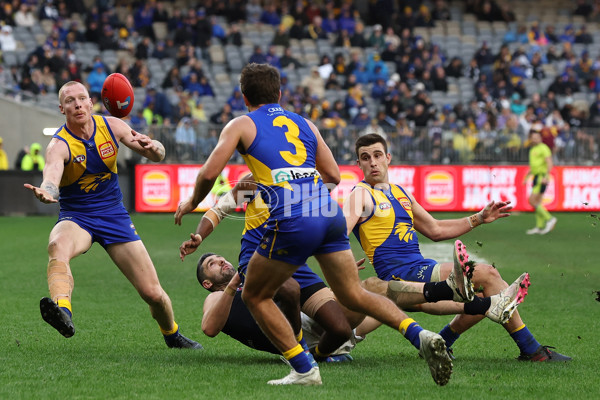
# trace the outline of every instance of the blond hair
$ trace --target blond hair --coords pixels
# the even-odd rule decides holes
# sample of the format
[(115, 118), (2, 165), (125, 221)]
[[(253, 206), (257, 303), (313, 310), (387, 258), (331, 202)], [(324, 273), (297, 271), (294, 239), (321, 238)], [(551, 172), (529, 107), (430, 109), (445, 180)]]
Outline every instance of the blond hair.
[[(85, 88), (85, 86), (79, 82), (75, 81), (68, 81), (70, 82), (66, 82), (60, 89), (58, 93), (58, 96), (59, 104), (62, 104), (62, 99), (64, 90), (69, 87), (72, 86), (79, 84), (83, 86), (87, 93), (87, 88)], [(88, 92), (88, 96), (89, 98), (89, 94)]]

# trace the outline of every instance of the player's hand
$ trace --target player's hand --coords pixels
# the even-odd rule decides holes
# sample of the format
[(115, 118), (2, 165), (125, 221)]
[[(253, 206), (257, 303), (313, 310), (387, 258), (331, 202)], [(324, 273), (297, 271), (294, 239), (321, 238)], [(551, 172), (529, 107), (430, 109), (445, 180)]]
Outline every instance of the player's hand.
[(508, 217), (513, 208), (510, 201), (505, 201), (499, 202), (491, 201), (481, 212), (482, 217), (484, 223), (489, 223), (494, 221), (500, 218)]
[(361, 260), (356, 261), (356, 264), (357, 268), (359, 271), (365, 269), (365, 266), (363, 265), (365, 262), (365, 258), (359, 259)]
[(242, 282), (239, 273), (236, 272), (230, 281), (228, 285), (230, 287), (235, 290), (237, 290), (240, 286)]
[(144, 134), (135, 131), (132, 128), (131, 133), (133, 137), (132, 140), (134, 142), (138, 142), (144, 149), (149, 150), (153, 150), (153, 147), (155, 147), (154, 143), (150, 137)]
[(193, 253), (199, 247), (202, 242), (202, 237), (198, 234), (190, 233), (190, 239), (185, 241), (181, 244), (179, 249), (180, 253), (180, 260), (184, 261), (185, 256)]
[(175, 224), (177, 225), (181, 225), (181, 221), (183, 216), (193, 211), (194, 211), (197, 206), (197, 205), (192, 204), (191, 199), (191, 198), (181, 202), (180, 203), (174, 215), (175, 219)]
[(58, 203), (58, 200), (55, 199), (45, 190), (27, 183), (26, 184), (25, 182), (24, 187), (33, 191), (33, 192), (36, 197), (40, 202), (48, 204), (53, 203)]

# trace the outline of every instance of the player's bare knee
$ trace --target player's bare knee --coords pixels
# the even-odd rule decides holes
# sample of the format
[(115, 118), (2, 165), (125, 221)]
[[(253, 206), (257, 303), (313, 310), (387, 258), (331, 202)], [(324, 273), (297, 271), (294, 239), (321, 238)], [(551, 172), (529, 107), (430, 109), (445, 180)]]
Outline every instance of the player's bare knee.
[(503, 279), (496, 268), (488, 264), (477, 264), (475, 268), (474, 273), (473, 281), (478, 284), (484, 285), (484, 287), (486, 283), (491, 283), (496, 282)]
[(147, 288), (141, 289), (139, 293), (142, 298), (148, 305), (153, 306), (162, 306), (168, 301), (168, 297), (164, 290), (158, 285)]

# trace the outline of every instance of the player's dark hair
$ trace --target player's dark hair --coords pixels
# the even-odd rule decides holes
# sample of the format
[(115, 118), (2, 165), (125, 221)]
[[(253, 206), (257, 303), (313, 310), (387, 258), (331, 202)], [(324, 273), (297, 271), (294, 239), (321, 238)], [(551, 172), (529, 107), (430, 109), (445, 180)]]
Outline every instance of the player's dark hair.
[(280, 95), (280, 75), (278, 69), (268, 64), (249, 63), (242, 69), (240, 79), (240, 88), (242, 93), (253, 107), (264, 104), (278, 103)]
[(196, 276), (198, 281), (202, 286), (203, 281), (207, 279), (203, 265), (203, 262), (209, 257), (215, 255), (215, 253), (204, 253), (200, 258), (198, 262), (197, 267)]
[(372, 145), (376, 143), (380, 143), (383, 145), (385, 153), (387, 154), (387, 144), (385, 139), (380, 135), (375, 133), (371, 133), (360, 137), (356, 140), (355, 145), (355, 152), (358, 159), (359, 155), (359, 148), (368, 146)]

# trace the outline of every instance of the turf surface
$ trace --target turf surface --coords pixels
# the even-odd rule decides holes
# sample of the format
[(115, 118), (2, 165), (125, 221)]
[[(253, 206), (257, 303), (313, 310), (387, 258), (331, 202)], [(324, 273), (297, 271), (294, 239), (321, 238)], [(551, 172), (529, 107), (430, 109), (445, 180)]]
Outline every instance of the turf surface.
[[(321, 365), (323, 387), (268, 387), (265, 381), (286, 375), (289, 369), (275, 356), (250, 350), (222, 334), (213, 339), (204, 336), (201, 330), (202, 303), (206, 294), (194, 278), (195, 262), (199, 252), (183, 263), (178, 258), (178, 246), (193, 230), (200, 215), (185, 216), (183, 227), (174, 226), (172, 215), (134, 215), (133, 220), (154, 261), (163, 286), (170, 295), (182, 332), (206, 346), (204, 351), (168, 350), (146, 306), (99, 245), (94, 245), (90, 251), (71, 262), (76, 286), (72, 297), (76, 335), (67, 340), (42, 321), (38, 308), (39, 298), (47, 295), (46, 270), (48, 233), (55, 221), (54, 217), (0, 217), (0, 247), (3, 261), (0, 270), (1, 305), (3, 328), (0, 332), (0, 399), (131, 399), (192, 399), (196, 398), (241, 399), (249, 398), (268, 399), (319, 397), (331, 399), (374, 398), (557, 398), (595, 398), (600, 391), (598, 376), (600, 304), (596, 299), (600, 290), (600, 235), (597, 218), (587, 213), (557, 214), (559, 221), (554, 231), (545, 236), (527, 236), (523, 232), (533, 225), (533, 214), (519, 214), (476, 229), (462, 238), (473, 259), (484, 258), (495, 265), (508, 282), (525, 270), (531, 274), (532, 285), (526, 301), (519, 309), (524, 320), (539, 341), (573, 357), (574, 361), (568, 364), (534, 364), (517, 362), (518, 349), (500, 326), (486, 320), (463, 335), (455, 345), (454, 373), (448, 386), (441, 388), (434, 384), (424, 363), (407, 341), (388, 328), (379, 328), (353, 351), (354, 363), (341, 365)], [(240, 220), (225, 220), (216, 232), (204, 242), (200, 250), (221, 253), (235, 263), (242, 226)], [(412, 314), (425, 328), (438, 331), (452, 318)], [(434, 214), (439, 218), (459, 217), (466, 214)], [(373, 274), (368, 266), (360, 275), (364, 278)], [(362, 254), (353, 238), (356, 257)], [(452, 259), (449, 251), (443, 262)]]

